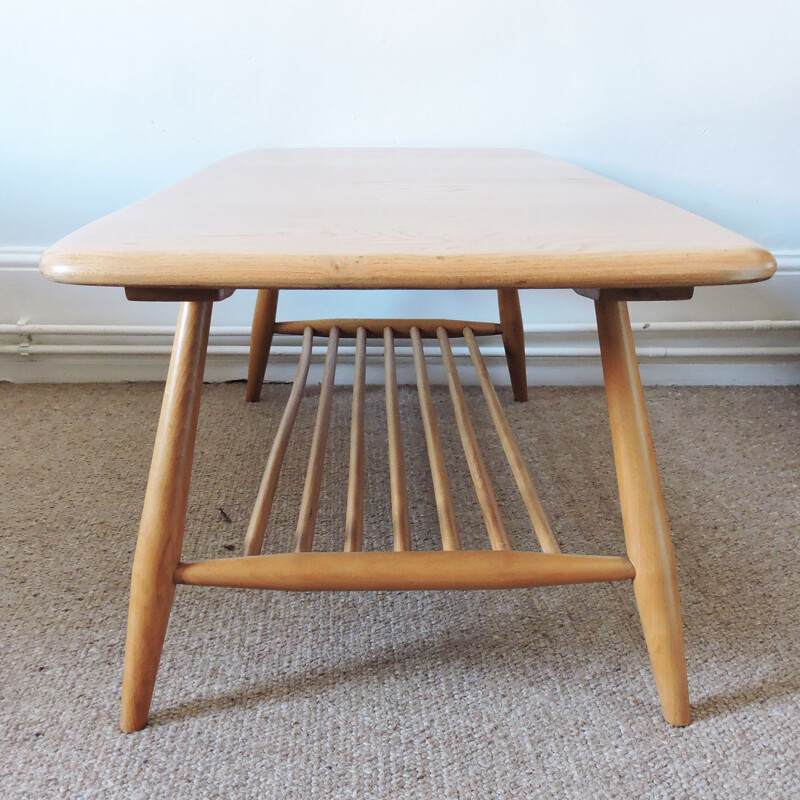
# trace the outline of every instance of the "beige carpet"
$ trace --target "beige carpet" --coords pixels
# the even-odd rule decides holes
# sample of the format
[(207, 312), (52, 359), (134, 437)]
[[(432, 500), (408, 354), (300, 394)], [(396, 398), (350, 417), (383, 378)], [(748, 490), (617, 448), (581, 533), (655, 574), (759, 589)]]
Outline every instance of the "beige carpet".
[[(800, 549), (800, 390), (782, 388), (654, 389), (647, 392), (676, 545), (683, 597), (694, 725), (672, 730), (661, 718), (630, 588), (625, 584), (475, 593), (290, 594), (181, 587), (177, 596), (148, 729), (130, 736), (117, 731), (128, 577), (161, 392), (159, 385), (1, 386), (0, 391), (1, 447), (0, 558), (0, 797), (5, 798), (644, 798), (787, 798), (800, 796), (800, 609), (797, 604)], [(603, 393), (597, 389), (535, 389), (527, 406), (503, 397), (565, 548), (576, 552), (623, 553)], [(242, 385), (206, 386), (185, 549), (186, 556), (221, 557), (237, 552), (287, 387), (269, 387), (261, 405), (244, 406)], [(321, 547), (340, 543), (345, 504), (349, 392), (336, 395), (318, 538)], [(436, 536), (430, 482), (414, 390), (402, 392), (415, 547), (431, 546)], [(366, 548), (387, 548), (390, 532), (381, 390), (370, 390)], [(317, 398), (303, 405), (267, 543), (273, 551), (289, 547)], [(484, 546), (482, 526), (445, 392), (437, 389), (436, 401), (457, 499), (466, 546)], [(481, 439), (517, 547), (533, 546), (528, 524), (481, 400), (469, 390)]]

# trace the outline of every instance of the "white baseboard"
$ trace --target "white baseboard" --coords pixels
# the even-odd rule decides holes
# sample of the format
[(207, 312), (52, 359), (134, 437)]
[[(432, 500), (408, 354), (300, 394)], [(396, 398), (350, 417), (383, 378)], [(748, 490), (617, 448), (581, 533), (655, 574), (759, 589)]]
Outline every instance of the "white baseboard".
[[(167, 371), (171, 326), (174, 304), (129, 304), (122, 300), (120, 291), (59, 286), (45, 281), (36, 270), (41, 248), (0, 249), (0, 380), (15, 382), (103, 382), (163, 380)], [(772, 281), (751, 286), (699, 290), (691, 303), (636, 304), (633, 312), (643, 381), (651, 385), (771, 385), (800, 384), (800, 251), (777, 253), (779, 269)], [(545, 306), (525, 309), (529, 382), (533, 385), (593, 385), (603, 382), (589, 303), (571, 294), (552, 292)], [(249, 320), (252, 304), (249, 294), (242, 292), (220, 305), (223, 325), (213, 324), (205, 379), (212, 383), (246, 378)], [(266, 380), (284, 383), (292, 380), (300, 344), (297, 337), (276, 337)], [(509, 383), (499, 339), (482, 339), (489, 367), (498, 385)], [(398, 341), (398, 378), (401, 383), (414, 383), (410, 352)], [(340, 353), (337, 383), (348, 383), (352, 378), (352, 349), (346, 340)], [(383, 378), (379, 347), (368, 366), (368, 380), (379, 384)], [(315, 348), (309, 382), (319, 382), (325, 347)], [(471, 317), (490, 319), (496, 310), (481, 299), (469, 309)], [(403, 316), (404, 307), (395, 305), (358, 316)], [(436, 363), (434, 347), (430, 376), (433, 383), (445, 383), (443, 369)], [(438, 316), (438, 305), (407, 311), (407, 315)], [(460, 363), (468, 363), (467, 351), (456, 342), (455, 352)], [(463, 382), (474, 383), (473, 371), (464, 369)], [(307, 316), (335, 316), (309, 312)]]

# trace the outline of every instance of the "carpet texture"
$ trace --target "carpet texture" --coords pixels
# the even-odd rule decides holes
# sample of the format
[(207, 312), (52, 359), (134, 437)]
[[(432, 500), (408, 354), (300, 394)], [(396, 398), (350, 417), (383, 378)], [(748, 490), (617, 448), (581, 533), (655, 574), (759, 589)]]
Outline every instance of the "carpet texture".
[[(682, 730), (663, 723), (629, 583), (490, 592), (296, 594), (179, 587), (154, 698), (151, 725), (139, 734), (123, 735), (117, 728), (129, 572), (161, 396), (160, 385), (1, 386), (0, 390), (1, 566), (0, 797), (5, 798), (705, 798), (800, 797), (800, 614), (797, 578), (800, 568), (800, 390), (789, 388), (650, 389), (647, 395), (675, 542), (681, 584), (694, 724)], [(514, 404), (507, 389), (500, 393), (566, 551), (624, 554), (604, 396), (600, 389), (532, 388), (529, 404)], [(269, 386), (260, 405), (244, 405), (242, 384), (205, 386), (184, 551), (186, 558), (237, 555), (288, 386)], [(318, 549), (340, 548), (346, 499), (350, 392), (342, 388), (335, 397), (317, 539)], [(368, 390), (367, 486), (365, 549), (389, 549), (391, 530), (382, 389)], [(415, 548), (436, 547), (436, 520), (416, 392), (404, 387), (401, 398)], [(264, 551), (287, 550), (294, 528), (317, 399), (313, 391), (301, 408)], [(535, 547), (530, 527), (481, 397), (468, 389), (476, 429), (516, 548)], [(486, 547), (486, 538), (445, 388), (434, 391), (465, 547)]]

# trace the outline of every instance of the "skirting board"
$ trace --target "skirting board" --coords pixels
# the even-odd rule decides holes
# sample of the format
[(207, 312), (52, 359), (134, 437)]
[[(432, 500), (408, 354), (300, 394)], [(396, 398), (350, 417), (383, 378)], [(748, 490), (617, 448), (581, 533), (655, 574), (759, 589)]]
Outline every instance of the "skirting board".
[[(778, 254), (779, 272), (770, 282), (749, 287), (698, 290), (696, 299), (687, 304), (639, 304), (632, 308), (643, 380), (648, 385), (769, 385), (800, 384), (800, 251)], [(171, 325), (142, 325), (141, 310), (113, 296), (119, 307), (84, 303), (88, 291), (79, 287), (62, 287), (43, 281), (36, 268), (41, 248), (0, 249), (0, 380), (15, 382), (86, 382), (161, 381), (167, 372)], [(529, 384), (534, 385), (597, 385), (603, 380), (589, 302), (565, 292), (558, 296), (568, 322), (551, 324), (534, 322), (539, 315), (525, 310)], [(243, 293), (238, 306), (232, 305), (239, 293), (226, 302), (229, 325), (212, 324), (206, 382), (244, 380), (247, 368), (249, 295)], [(266, 381), (291, 382), (300, 348), (297, 337), (276, 337)], [(501, 385), (509, 382), (499, 338), (480, 340), (494, 380)], [(398, 381), (414, 384), (414, 372), (408, 343), (398, 342)], [(342, 341), (336, 382), (346, 384), (352, 380), (352, 342)], [(324, 342), (314, 352), (309, 383), (319, 382), (324, 354)], [(496, 311), (482, 300), (468, 314), (477, 319), (493, 319)], [(381, 384), (383, 375), (377, 354), (366, 378)], [(455, 356), (465, 366), (470, 362), (461, 341), (454, 340)], [(433, 383), (445, 383), (444, 370), (434, 364), (429, 372)], [(174, 305), (164, 304), (157, 321), (173, 320)], [(414, 309), (415, 316), (440, 316), (436, 308)], [(386, 314), (376, 308), (374, 316), (403, 316), (399, 307)], [(464, 369), (462, 379), (467, 384), (474, 382), (472, 369)], [(746, 323), (749, 313), (763, 322)], [(710, 321), (697, 321), (698, 314), (707, 314)], [(651, 312), (659, 322), (645, 323)], [(333, 316), (342, 314), (308, 314), (312, 316)], [(696, 318), (687, 318), (687, 307)]]

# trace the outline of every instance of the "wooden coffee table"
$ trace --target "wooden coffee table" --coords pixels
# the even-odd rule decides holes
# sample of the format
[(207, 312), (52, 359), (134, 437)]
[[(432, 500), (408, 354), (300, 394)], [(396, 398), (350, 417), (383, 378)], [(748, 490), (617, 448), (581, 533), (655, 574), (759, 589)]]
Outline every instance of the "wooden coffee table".
[[(752, 242), (692, 214), (562, 162), (525, 150), (261, 150), (230, 157), (159, 193), (85, 227), (54, 245), (42, 258), (41, 271), (56, 282), (125, 287), (129, 300), (182, 301), (134, 559), (123, 685), (121, 728), (129, 732), (145, 727), (176, 584), (295, 590), (388, 590), (508, 588), (631, 579), (665, 719), (673, 725), (688, 725), (690, 714), (676, 569), (627, 310), (628, 300), (688, 299), (694, 286), (750, 282), (768, 278), (776, 269), (772, 256)], [(562, 554), (491, 381), (475, 337), (502, 333), (517, 398), (525, 397), (524, 348), (517, 292), (518, 288), (572, 288), (595, 302), (627, 552), (627, 557)], [(303, 344), (295, 382), (269, 457), (241, 557), (190, 563), (180, 557), (212, 304), (240, 288), (259, 288), (247, 399), (258, 399), (273, 331), (301, 334)], [(446, 320), (360, 320), (274, 321), (278, 289), (495, 289), (500, 292), (501, 324)], [(397, 403), (394, 340), (411, 339), (442, 544), (439, 552), (411, 550), (402, 439)], [(342, 336), (356, 339), (347, 509), (340, 553), (312, 552), (338, 345)], [(393, 531), (386, 531), (387, 552), (362, 552), (364, 485), (364, 394), (366, 342), (372, 336), (384, 342)], [(327, 357), (297, 529), (283, 554), (260, 555), (281, 466), (306, 381), (314, 336), (328, 337)], [(450, 337), (465, 338), (490, 413), (543, 551), (513, 550), (475, 435), (450, 346)], [(438, 340), (464, 449), (485, 523), (490, 551), (463, 551), (428, 379), (422, 340), (427, 338)]]

